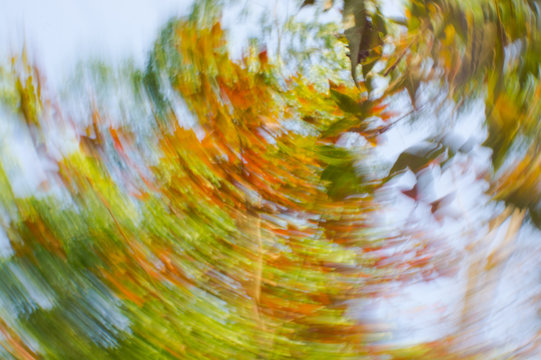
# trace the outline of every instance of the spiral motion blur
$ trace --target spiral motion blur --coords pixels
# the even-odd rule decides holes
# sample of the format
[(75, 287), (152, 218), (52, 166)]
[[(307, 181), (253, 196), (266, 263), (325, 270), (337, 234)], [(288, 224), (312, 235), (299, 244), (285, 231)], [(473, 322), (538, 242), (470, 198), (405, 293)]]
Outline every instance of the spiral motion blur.
[(83, 59), (72, 76), (52, 85), (40, 64), (40, 52), (26, 44), (0, 61), (0, 359), (18, 359), (541, 359), (539, 319), (541, 238), (541, 158), (539, 148), (541, 129), (541, 2), (534, 0), (415, 0), (273, 1), (266, 5), (207, 0), (191, 2), (188, 11), (165, 22), (141, 63)]

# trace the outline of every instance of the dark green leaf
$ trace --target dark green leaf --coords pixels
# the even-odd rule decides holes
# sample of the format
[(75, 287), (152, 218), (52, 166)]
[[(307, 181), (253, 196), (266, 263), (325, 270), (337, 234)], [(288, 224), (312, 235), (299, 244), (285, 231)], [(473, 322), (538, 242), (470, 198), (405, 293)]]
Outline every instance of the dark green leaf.
[(413, 146), (407, 149), (402, 153), (401, 153), (391, 169), (389, 173), (389, 178), (409, 168), (412, 171), (416, 173), (427, 166), (445, 151), (445, 147), (438, 143), (427, 142), (423, 144)]

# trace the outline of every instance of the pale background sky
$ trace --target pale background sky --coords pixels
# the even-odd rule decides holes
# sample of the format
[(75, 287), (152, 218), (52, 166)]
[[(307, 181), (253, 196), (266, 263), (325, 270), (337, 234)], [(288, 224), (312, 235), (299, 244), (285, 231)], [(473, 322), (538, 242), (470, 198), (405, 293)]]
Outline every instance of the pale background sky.
[(37, 59), (47, 75), (53, 83), (59, 80), (60, 75), (73, 67), (77, 60), (92, 57), (107, 58), (117, 61), (131, 56), (138, 62), (143, 62), (150, 46), (157, 35), (160, 28), (168, 18), (174, 15), (185, 13), (192, 3), (188, 0), (39, 0), (0, 0), (0, 54), (18, 53), (25, 39), (28, 49), (35, 53)]

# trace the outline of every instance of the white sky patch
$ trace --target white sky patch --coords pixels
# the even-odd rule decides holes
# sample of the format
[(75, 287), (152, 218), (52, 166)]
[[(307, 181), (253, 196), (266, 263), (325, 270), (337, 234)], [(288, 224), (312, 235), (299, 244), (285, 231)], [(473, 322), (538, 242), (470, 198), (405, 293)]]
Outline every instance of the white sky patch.
[(96, 57), (118, 61), (130, 56), (142, 64), (146, 59), (147, 52), (164, 22), (172, 16), (186, 13), (193, 1), (187, 0), (97, 0), (90, 1), (54, 0), (39, 1), (28, 0), (0, 0), (0, 54), (8, 55), (14, 52), (18, 54), (25, 39), (28, 48), (53, 84), (58, 84), (69, 72), (79, 60)]
[(6, 234), (3, 228), (0, 227), (0, 257), (3, 258), (7, 258), (13, 255), (15, 253), (14, 252), (9, 239)]

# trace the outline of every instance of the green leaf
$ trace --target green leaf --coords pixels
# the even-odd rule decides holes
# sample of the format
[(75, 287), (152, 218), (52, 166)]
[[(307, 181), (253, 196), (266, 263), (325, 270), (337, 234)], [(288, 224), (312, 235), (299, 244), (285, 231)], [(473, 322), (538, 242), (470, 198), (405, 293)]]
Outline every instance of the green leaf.
[(445, 148), (441, 143), (425, 142), (424, 144), (416, 145), (409, 148), (400, 154), (391, 169), (388, 176), (391, 177), (407, 169), (408, 168), (415, 173), (426, 167), (439, 156), (445, 152)]
[(340, 200), (345, 198), (348, 196), (358, 193), (364, 180), (357, 174), (352, 162), (348, 162), (342, 164), (334, 165), (330, 165), (322, 172), (321, 179), (324, 181), (328, 181), (327, 190), (329, 197), (335, 200)]
[(347, 40), (350, 53), (351, 71), (351, 75), (357, 87), (358, 83), (356, 73), (356, 68), (359, 63), (359, 55), (363, 49), (360, 47), (363, 39), (363, 34), (367, 20), (365, 11), (364, 0), (344, 0), (343, 20), (343, 24), (345, 28), (344, 34)]

